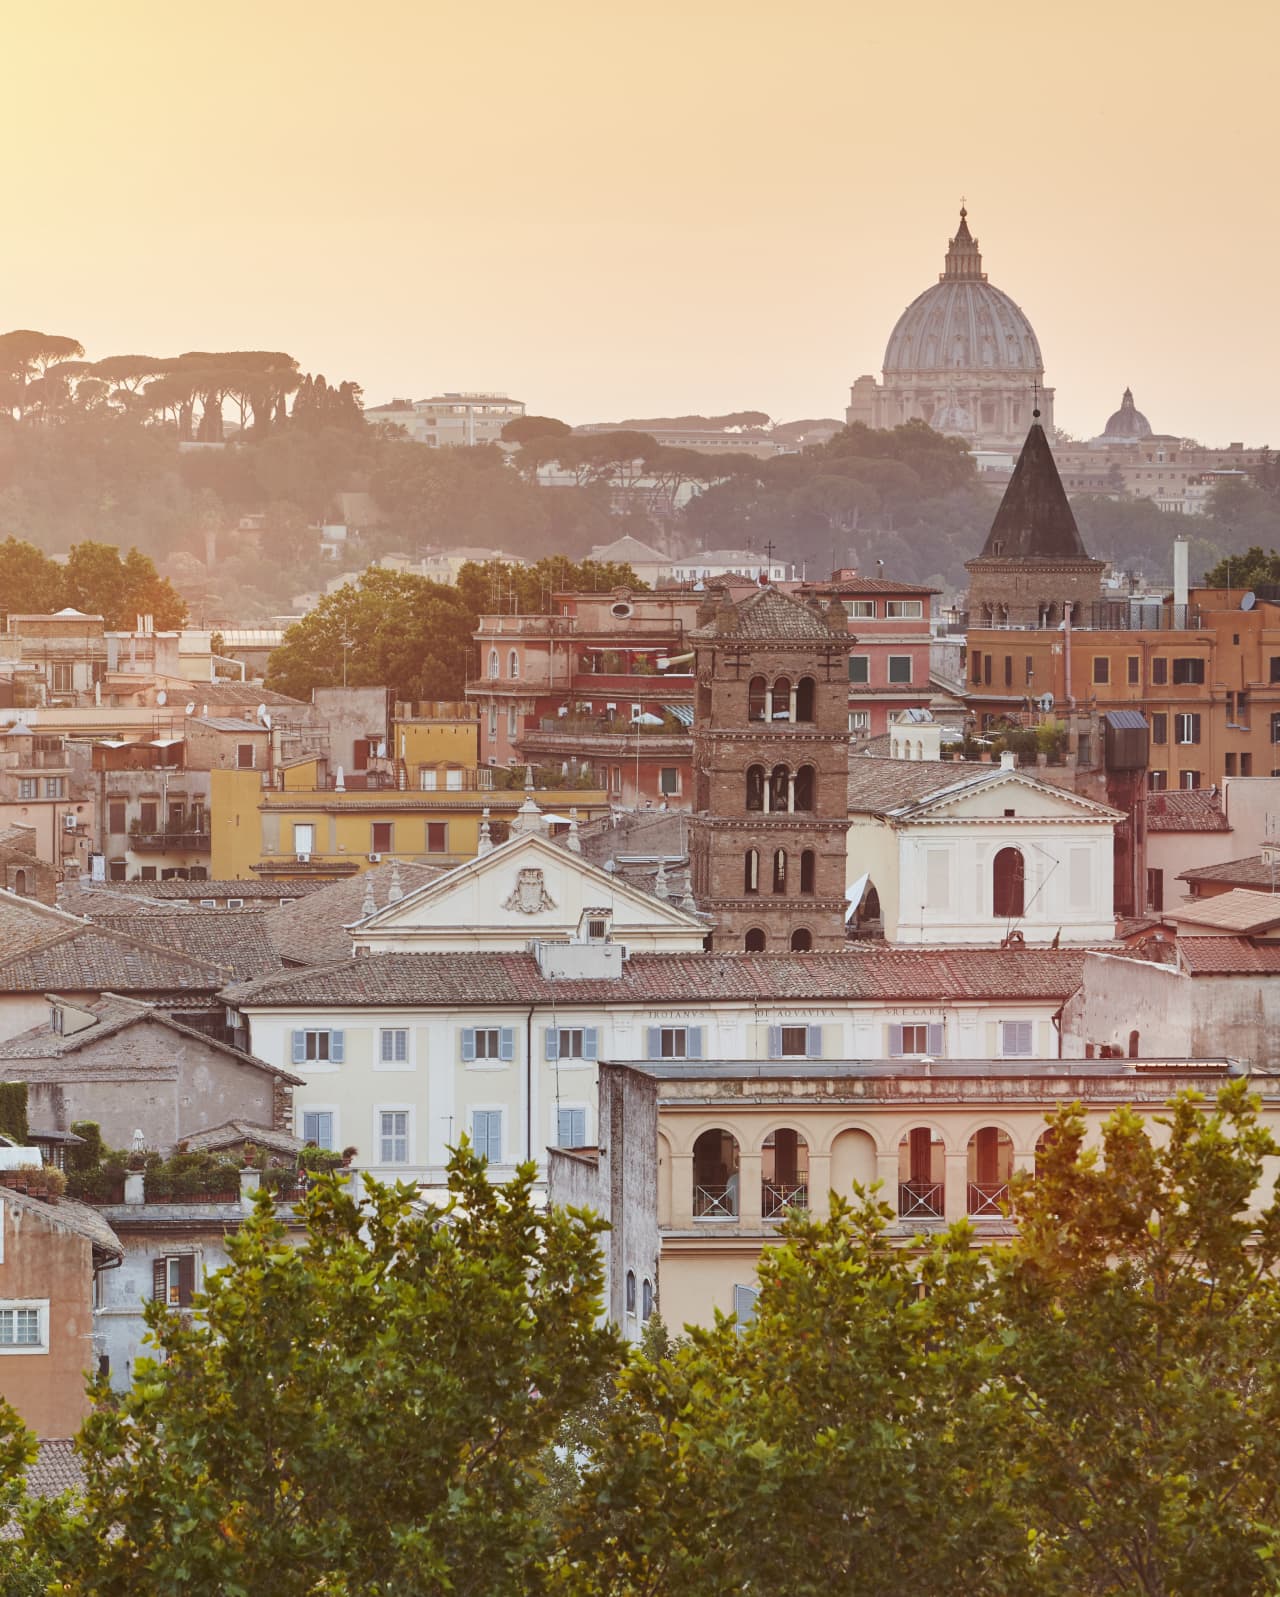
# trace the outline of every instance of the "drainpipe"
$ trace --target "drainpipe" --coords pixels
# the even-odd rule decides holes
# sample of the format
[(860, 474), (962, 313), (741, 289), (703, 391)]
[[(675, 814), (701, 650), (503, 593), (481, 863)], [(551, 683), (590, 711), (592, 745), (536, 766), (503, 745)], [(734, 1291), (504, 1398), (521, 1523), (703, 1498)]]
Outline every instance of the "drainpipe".
[(532, 1149), (533, 1089), (533, 1023), (534, 1006), (530, 1005), (526, 1019), (526, 1074), (525, 1093), (526, 1149), (525, 1158), (530, 1161), (533, 1157)]

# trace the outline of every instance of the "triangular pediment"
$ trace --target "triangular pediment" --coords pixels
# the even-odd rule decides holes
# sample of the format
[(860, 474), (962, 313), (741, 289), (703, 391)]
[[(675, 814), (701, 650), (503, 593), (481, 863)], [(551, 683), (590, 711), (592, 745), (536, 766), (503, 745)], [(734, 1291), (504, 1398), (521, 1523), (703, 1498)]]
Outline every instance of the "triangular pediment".
[(700, 947), (707, 930), (706, 920), (586, 860), (583, 856), (534, 833), (513, 838), (382, 909), (350, 929), (356, 948), (377, 951), (441, 948), (496, 949), (523, 948), (531, 939), (575, 938), (586, 917), (605, 917), (613, 940), (638, 947), (677, 950)]
[[(1122, 812), (1018, 770), (1000, 770), (988, 779), (928, 798), (897, 812), (898, 819), (961, 820), (997, 819), (1019, 821), (1045, 819), (1116, 821), (1123, 818)], [(1006, 816), (1005, 811), (1011, 808), (1015, 812), (1013, 817)]]

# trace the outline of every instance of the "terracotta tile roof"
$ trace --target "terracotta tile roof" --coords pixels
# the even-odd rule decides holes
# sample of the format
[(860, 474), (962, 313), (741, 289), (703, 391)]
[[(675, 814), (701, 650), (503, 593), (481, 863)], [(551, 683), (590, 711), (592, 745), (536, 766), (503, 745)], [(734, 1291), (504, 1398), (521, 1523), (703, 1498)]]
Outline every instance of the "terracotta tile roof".
[(772, 587), (758, 589), (737, 604), (720, 608), (709, 622), (689, 635), (696, 639), (713, 639), (719, 637), (740, 637), (760, 640), (775, 639), (822, 642), (829, 644), (848, 633), (845, 620), (842, 616), (838, 628), (830, 627), (824, 614), (816, 611), (804, 602)]
[(884, 813), (933, 797), (949, 789), (979, 782), (1001, 773), (1000, 765), (960, 761), (908, 761), (859, 752), (851, 756), (849, 762), (848, 796), (849, 810), (857, 812)]
[(192, 1151), (209, 1151), (238, 1147), (248, 1141), (274, 1152), (288, 1155), (295, 1154), (304, 1146), (303, 1139), (285, 1132), (239, 1120), (232, 1120), (215, 1127), (189, 1135), (183, 1139)]
[(29, 951), (64, 937), (80, 924), (75, 917), (30, 898), (0, 890), (0, 957), (23, 951)]
[[(59, 1060), (78, 1053), (111, 1036), (137, 1024), (155, 1024), (296, 1085), (301, 1084), (302, 1078), (186, 1024), (156, 1006), (108, 992), (94, 1003), (81, 1006), (97, 1017), (95, 1023), (73, 1032), (54, 1033), (47, 1020), (40, 1025), (0, 1043), (0, 1061), (26, 1060)], [(153, 1073), (148, 1067), (141, 1067), (142, 1080)]]
[(1280, 942), (1257, 942), (1244, 937), (1220, 936), (1196, 936), (1180, 939), (1177, 946), (1180, 964), (1192, 975), (1225, 974), (1271, 975), (1280, 976)]
[(298, 898), (324, 887), (326, 883), (306, 880), (189, 880), (173, 879), (87, 885), (81, 882), (78, 891), (86, 898), (107, 894), (113, 897), (141, 900), (198, 901), (203, 898), (240, 897), (246, 899), (261, 899)]
[[(265, 688), (261, 684), (222, 679), (216, 682), (191, 683), (184, 685), (184, 692), (189, 688), (189, 697), (199, 705), (237, 705), (256, 708), (259, 703), (272, 707), (286, 707), (309, 708), (305, 702)], [(258, 730), (257, 721), (244, 724)]]
[(544, 980), (532, 955), (520, 953), (391, 953), (370, 955), (228, 988), (227, 997), (245, 1009), (269, 1005), (369, 1007), (383, 1006), (464, 1008), (554, 1002), (558, 1005), (713, 1003), (719, 999), (777, 1001), (1028, 998), (1064, 999), (1079, 985), (1084, 956), (1084, 949), (911, 949), (823, 954), (634, 954), (617, 980)]
[(1207, 832), (1231, 830), (1217, 793), (1207, 789), (1176, 789), (1147, 795), (1146, 804), (1146, 822), (1148, 832), (1181, 832), (1190, 831)]
[(1215, 896), (1199, 899), (1175, 906), (1168, 912), (1176, 924), (1203, 925), (1226, 932), (1245, 934), (1263, 932), (1280, 925), (1280, 895), (1237, 888)]
[(225, 983), (230, 965), (197, 960), (185, 954), (85, 922), (77, 922), (57, 939), (19, 950), (0, 960), (0, 993), (23, 991), (136, 991), (155, 992), (196, 991), (212, 992)]
[(1280, 859), (1273, 861), (1260, 854), (1240, 859), (1190, 869), (1177, 876), (1180, 881), (1222, 883), (1234, 886), (1253, 888), (1269, 892), (1280, 888)]
[(167, 912), (150, 907), (121, 914), (91, 911), (90, 918), (99, 926), (191, 956), (203, 962), (229, 968), (236, 980), (250, 980), (280, 968), (281, 960), (268, 930), (281, 915), (277, 910), (202, 909), (168, 905)]
[(40, 1440), (36, 1459), (26, 1472), (26, 1486), (28, 1494), (34, 1497), (55, 1497), (66, 1491), (79, 1492), (86, 1483), (85, 1472), (72, 1440)]
[[(396, 865), (384, 863), (349, 878), (325, 885), (298, 902), (264, 918), (266, 933), (273, 945), (279, 960), (289, 964), (311, 966), (350, 958), (353, 944), (346, 928), (364, 918), (363, 903), (370, 890), (379, 910), (387, 906)], [(398, 874), (404, 896), (444, 875), (443, 868), (399, 861)]]
[(805, 591), (815, 591), (824, 596), (832, 593), (842, 596), (905, 595), (932, 595), (943, 591), (935, 587), (879, 578), (853, 577), (831, 582), (818, 582), (806, 584)]
[(61, 1197), (56, 1204), (7, 1187), (0, 1190), (0, 1200), (3, 1204), (42, 1215), (55, 1225), (88, 1239), (98, 1251), (118, 1259), (123, 1257), (124, 1250), (113, 1229), (95, 1208), (72, 1199)]

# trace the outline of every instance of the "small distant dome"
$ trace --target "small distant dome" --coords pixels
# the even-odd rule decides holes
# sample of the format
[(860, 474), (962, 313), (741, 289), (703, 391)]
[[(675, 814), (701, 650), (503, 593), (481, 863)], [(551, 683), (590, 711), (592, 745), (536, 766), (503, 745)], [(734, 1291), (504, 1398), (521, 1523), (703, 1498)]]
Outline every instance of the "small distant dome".
[(1137, 441), (1152, 436), (1153, 429), (1145, 416), (1136, 409), (1131, 389), (1125, 388), (1120, 409), (1111, 415), (1106, 424), (1102, 438), (1108, 441)]

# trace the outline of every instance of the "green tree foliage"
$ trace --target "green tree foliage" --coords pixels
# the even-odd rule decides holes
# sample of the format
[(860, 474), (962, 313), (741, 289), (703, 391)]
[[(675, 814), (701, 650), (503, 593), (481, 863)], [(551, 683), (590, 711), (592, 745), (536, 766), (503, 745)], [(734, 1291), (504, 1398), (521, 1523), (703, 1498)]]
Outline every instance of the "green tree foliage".
[(10, 536), (0, 543), (0, 611), (6, 614), (48, 614), (61, 607), (64, 584), (63, 568), (31, 544)]
[(38, 1535), (54, 1556), (62, 1597), (280, 1597), (532, 1593), (546, 1590), (554, 1548), (550, 1523), (532, 1509), (540, 1458), (566, 1413), (579, 1407), (617, 1357), (614, 1335), (596, 1323), (602, 1281), (596, 1221), (575, 1211), (547, 1211), (534, 1203), (532, 1164), (499, 1189), (465, 1147), (450, 1162), (451, 1210), (443, 1219), (421, 1213), (415, 1187), (371, 1187), (360, 1205), (330, 1179), (320, 1180), (305, 1205), (306, 1245), (294, 1247), (266, 1198), (228, 1245), (231, 1264), (211, 1280), (194, 1320), (153, 1304), (147, 1311), (164, 1359), (143, 1364), (128, 1396), (89, 1419), (81, 1444), (88, 1482), (79, 1512), (44, 1514)]
[(28, 1118), (28, 1088), (25, 1082), (2, 1082), (0, 1086), (0, 1132), (6, 1133), (22, 1146), (27, 1143), (29, 1133)]
[[(15, 1528), (31, 1511), (34, 1506), (25, 1495), (25, 1471), (36, 1455), (36, 1439), (25, 1428), (15, 1410), (0, 1398), (0, 1578), (4, 1597), (46, 1597), (52, 1588), (53, 1570), (44, 1550), (44, 1537), (19, 1539)], [(10, 1526), (15, 1527), (13, 1534), (7, 1534)]]
[(1220, 561), (1205, 573), (1203, 585), (1217, 588), (1254, 589), (1265, 584), (1280, 584), (1280, 555), (1273, 548), (1269, 552), (1254, 544), (1242, 553), (1225, 555)]
[(504, 425), (501, 432), (502, 442), (524, 444), (535, 439), (561, 438), (570, 435), (572, 430), (569, 424), (556, 418), (531, 415), (524, 415), (513, 418)]
[(569, 1589), (581, 1594), (787, 1592), (789, 1597), (910, 1590), (971, 1592), (977, 1597), (1252, 1597), (1273, 1592), (1280, 1474), (1280, 1210), (1246, 1213), (1268, 1160), (1280, 1154), (1243, 1082), (1232, 1083), (1209, 1109), (1187, 1094), (1153, 1128), (1127, 1108), (1108, 1119), (1100, 1150), (1088, 1146), (1078, 1106), (1055, 1114), (1035, 1178), (1014, 1183), (1020, 1227), (1011, 1246), (979, 1251), (967, 1224), (914, 1251), (887, 1242), (888, 1207), (833, 1198), (831, 1218), (790, 1221), (785, 1246), (764, 1257), (755, 1321), (742, 1328), (723, 1322), (662, 1357), (639, 1358), (624, 1372), (607, 1418), (590, 1438), (580, 1492), (568, 1515)]
[(133, 547), (123, 558), (114, 546), (88, 541), (72, 547), (64, 575), (64, 602), (90, 614), (101, 614), (108, 629), (133, 628), (139, 615), (153, 615), (156, 630), (170, 630), (185, 625), (187, 604), (167, 580), (159, 576), (151, 559)]

